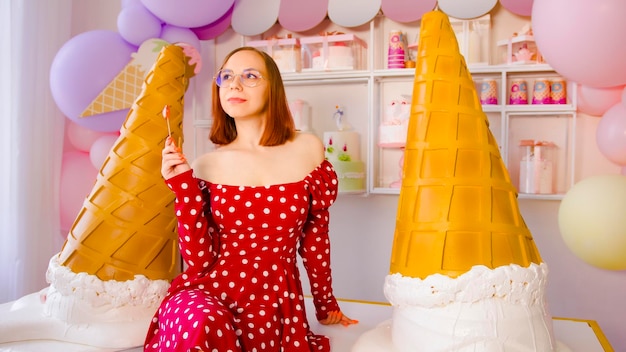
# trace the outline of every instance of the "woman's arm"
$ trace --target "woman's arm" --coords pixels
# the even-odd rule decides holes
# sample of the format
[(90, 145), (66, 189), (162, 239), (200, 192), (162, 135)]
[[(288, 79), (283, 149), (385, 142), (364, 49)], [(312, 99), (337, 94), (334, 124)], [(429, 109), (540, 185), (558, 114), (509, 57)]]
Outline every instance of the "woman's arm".
[(185, 262), (188, 266), (188, 271), (199, 271), (209, 266), (216, 256), (217, 247), (214, 223), (211, 216), (208, 189), (204, 181), (197, 179), (179, 148), (174, 143), (169, 136), (162, 153), (163, 157), (162, 164), (162, 174), (168, 186), (176, 194), (175, 205), (175, 211), (178, 221), (178, 228), (179, 248)]

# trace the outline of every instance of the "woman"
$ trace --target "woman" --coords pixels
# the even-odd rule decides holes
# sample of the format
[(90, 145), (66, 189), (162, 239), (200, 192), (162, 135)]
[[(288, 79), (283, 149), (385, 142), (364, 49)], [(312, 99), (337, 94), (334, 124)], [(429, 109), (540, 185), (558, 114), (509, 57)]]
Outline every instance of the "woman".
[(329, 214), (328, 209), (337, 197), (337, 177), (330, 163), (324, 160), (324, 146), (315, 135), (295, 132), (279, 70), (270, 56), (254, 48), (241, 47), (228, 54), (216, 77), (213, 89), (213, 124), (209, 138), (219, 148), (198, 158), (192, 170), (177, 146), (168, 138), (163, 152), (162, 175), (176, 196), (176, 212), (179, 222), (179, 245), (188, 269), (174, 280), (167, 296), (153, 319), (145, 344), (145, 351), (308, 351), (330, 351), (328, 339), (310, 332), (304, 308), (303, 294), (297, 266), (296, 251), (300, 254), (310, 282), (317, 319), (323, 324), (353, 324), (357, 322), (343, 315), (332, 292), (328, 230)]

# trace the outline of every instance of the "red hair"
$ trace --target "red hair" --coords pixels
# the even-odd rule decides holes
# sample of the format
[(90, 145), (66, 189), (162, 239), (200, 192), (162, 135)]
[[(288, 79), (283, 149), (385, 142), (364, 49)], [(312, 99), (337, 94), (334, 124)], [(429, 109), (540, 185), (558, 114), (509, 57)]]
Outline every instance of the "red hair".
[[(220, 70), (230, 58), (237, 52), (246, 50), (254, 52), (261, 56), (265, 64), (266, 72), (264, 76), (269, 85), (268, 100), (266, 105), (267, 119), (265, 130), (259, 142), (263, 146), (272, 146), (281, 145), (293, 139), (295, 135), (295, 124), (289, 108), (281, 75), (279, 70), (274, 60), (267, 53), (252, 47), (239, 47), (228, 54), (220, 67)], [(213, 83), (212, 88), (212, 111), (213, 121), (209, 138), (214, 144), (221, 145), (225, 145), (230, 143), (237, 137), (237, 132), (234, 120), (222, 108), (217, 84)]]

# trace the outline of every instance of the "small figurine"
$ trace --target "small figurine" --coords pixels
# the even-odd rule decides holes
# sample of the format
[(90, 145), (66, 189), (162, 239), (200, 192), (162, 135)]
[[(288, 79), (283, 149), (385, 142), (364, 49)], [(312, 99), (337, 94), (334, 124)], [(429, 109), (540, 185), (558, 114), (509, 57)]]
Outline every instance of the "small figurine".
[(344, 112), (343, 108), (338, 105), (335, 106), (336, 110), (334, 114), (333, 115), (333, 119), (335, 120), (337, 127), (339, 131), (344, 131), (351, 130), (352, 126), (348, 123), (344, 117)]

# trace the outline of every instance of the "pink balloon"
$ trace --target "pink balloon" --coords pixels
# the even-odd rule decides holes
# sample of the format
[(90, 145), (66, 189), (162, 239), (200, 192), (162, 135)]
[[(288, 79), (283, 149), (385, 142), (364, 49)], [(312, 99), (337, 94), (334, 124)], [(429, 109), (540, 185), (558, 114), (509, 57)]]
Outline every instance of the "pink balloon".
[(433, 10), (437, 4), (436, 0), (419, 1), (409, 0), (383, 0), (381, 4), (381, 10), (386, 17), (394, 21), (402, 23), (414, 22), (420, 20), (425, 13)]
[(93, 167), (87, 153), (73, 151), (63, 153), (60, 186), (60, 211), (61, 229), (65, 231), (69, 230), (82, 207), (84, 201), (91, 191), (96, 179), (98, 170)]
[(612, 87), (626, 84), (626, 41), (618, 40), (626, 31), (626, 22), (623, 17), (626, 12), (626, 1), (620, 0), (609, 0), (579, 1), (573, 6), (571, 0), (535, 0), (533, 4), (531, 20), (535, 40), (539, 50), (545, 59), (553, 68), (567, 79), (592, 87)]
[(145, 7), (151, 12), (166, 23), (176, 26), (192, 28), (204, 26), (214, 22), (223, 16), (233, 5), (236, 0), (141, 0)]
[(203, 40), (210, 40), (216, 38), (229, 28), (231, 22), (234, 6), (221, 17), (221, 18), (210, 24), (201, 27), (191, 28), (192, 31), (197, 35), (198, 39)]
[(321, 23), (326, 18), (329, 4), (328, 0), (318, 0), (314, 1), (306, 0), (292, 0), (288, 1), (280, 1), (278, 20), (281, 26), (286, 29), (293, 32), (300, 32), (309, 30)]
[(624, 87), (622, 86), (607, 88), (595, 88), (579, 84), (577, 86), (577, 107), (580, 112), (595, 116), (601, 116), (610, 108), (620, 101)]
[(513, 13), (522, 16), (529, 16), (530, 18), (532, 12), (533, 0), (500, 0), (500, 3), (504, 8)]
[(92, 164), (95, 168), (99, 170), (102, 166), (113, 146), (117, 140), (120, 134), (108, 134), (102, 136), (95, 141), (92, 145), (89, 152), (89, 157)]
[(596, 134), (596, 142), (601, 153), (612, 162), (618, 165), (626, 166), (626, 106), (618, 102), (606, 112), (602, 117), (597, 127)]
[(80, 125), (100, 132), (111, 132), (119, 130), (128, 113), (127, 109), (81, 118), (80, 115), (83, 111), (130, 61), (132, 53), (136, 51), (136, 47), (125, 41), (117, 32), (106, 30), (96, 30), (82, 33), (72, 38), (63, 45), (54, 58), (50, 70), (50, 86), (53, 97), (57, 105), (66, 117)]
[(190, 45), (194, 47), (197, 51), (201, 51), (201, 46), (200, 41), (194, 32), (190, 29), (166, 24), (163, 27), (161, 35), (161, 39), (162, 39), (170, 43), (185, 43)]
[(122, 8), (117, 18), (117, 27), (120, 34), (126, 41), (134, 45), (139, 46), (145, 41), (152, 38), (160, 38), (162, 27), (162, 21), (159, 19), (150, 12), (139, 2), (135, 4)]
[(81, 151), (88, 152), (91, 148), (93, 143), (105, 133), (92, 130), (71, 121), (69, 121), (67, 125), (66, 133), (69, 141), (76, 150)]

